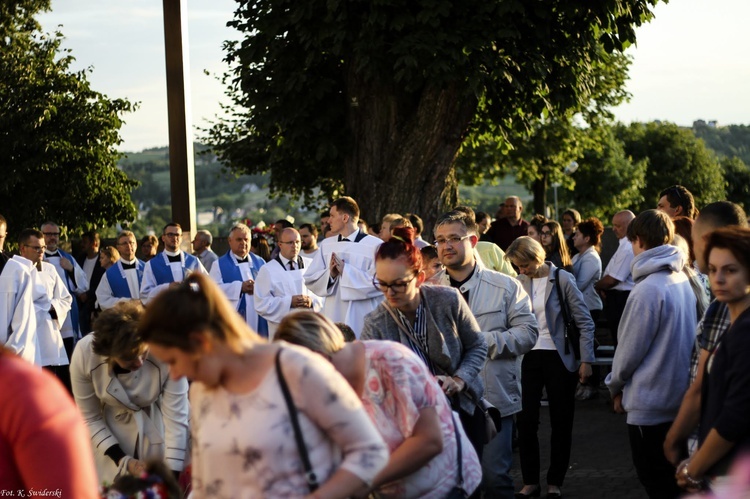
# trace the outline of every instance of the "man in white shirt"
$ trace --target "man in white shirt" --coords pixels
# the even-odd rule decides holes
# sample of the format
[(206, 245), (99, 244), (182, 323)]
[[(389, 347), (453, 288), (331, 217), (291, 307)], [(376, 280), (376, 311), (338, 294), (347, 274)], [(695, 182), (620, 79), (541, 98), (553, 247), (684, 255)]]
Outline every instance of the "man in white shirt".
[(193, 254), (199, 259), (201, 263), (209, 273), (213, 264), (218, 259), (218, 255), (211, 250), (212, 236), (210, 232), (206, 230), (198, 230), (192, 242)]
[[(85, 273), (81, 267), (70, 254), (59, 248), (60, 228), (55, 222), (49, 221), (42, 224), (41, 228), (46, 246), (44, 260), (55, 266), (60, 277), (67, 287), (69, 292), (74, 298), (85, 294), (89, 289), (89, 283)], [(61, 333), (68, 358), (71, 358), (75, 342), (81, 337), (80, 320), (80, 313), (77, 301), (74, 299), (69, 313), (61, 327)]]
[(180, 224), (171, 222), (164, 227), (162, 234), (162, 240), (165, 246), (164, 250), (146, 263), (142, 280), (140, 294), (141, 301), (145, 305), (159, 293), (168, 287), (179, 285), (191, 272), (207, 273), (198, 259), (192, 255), (183, 252), (180, 248), (182, 240), (182, 230)]
[(105, 272), (96, 291), (96, 297), (99, 307), (103, 310), (111, 308), (119, 302), (130, 300), (140, 300), (140, 290), (146, 263), (136, 258), (135, 254), (137, 245), (135, 235), (130, 231), (122, 231), (117, 237), (117, 248), (120, 254), (121, 258)]
[(268, 321), (269, 339), (272, 339), (276, 329), (283, 318), (292, 311), (313, 309), (318, 312), (322, 307), (322, 299), (309, 292), (304, 283), (303, 275), (309, 268), (311, 260), (300, 255), (301, 241), (300, 235), (295, 228), (286, 228), (280, 234), (277, 243), (280, 249), (279, 255), (260, 268), (255, 285), (254, 294), (254, 300), (256, 312)]
[(219, 258), (212, 268), (210, 276), (218, 285), (250, 327), (264, 337), (268, 337), (268, 326), (267, 321), (256, 313), (253, 297), (255, 289), (255, 281), (261, 268), (266, 263), (263, 259), (250, 252), (251, 231), (247, 225), (237, 224), (230, 231), (228, 239), (230, 250), (224, 255)]
[(368, 235), (357, 227), (360, 212), (357, 203), (350, 197), (342, 197), (335, 201), (330, 209), (329, 223), (332, 232), (339, 235), (327, 238), (320, 245), (320, 253), (313, 261), (305, 277), (305, 282), (309, 290), (325, 299), (323, 314), (334, 322), (342, 322), (350, 326), (358, 338), (362, 329), (365, 315), (374, 310), (383, 299), (382, 292), (374, 287), (372, 282), (375, 272), (374, 258), (377, 247), (382, 243), (381, 239)]
[(314, 224), (306, 223), (300, 226), (299, 232), (301, 240), (301, 248), (303, 256), (310, 259), (314, 259), (319, 252), (318, 239), (318, 229)]
[(73, 298), (53, 265), (43, 261), (45, 243), (43, 234), (39, 231), (34, 229), (24, 229), (19, 238), (19, 254), (14, 259), (24, 258), (32, 263), (32, 277), (34, 281), (33, 296), (37, 329), (37, 345), (38, 349), (35, 363), (52, 372), (72, 394), (69, 366), (69, 358), (66, 352), (60, 329), (72, 306)]
[[(11, 259), (3, 258), (0, 254), (0, 344), (4, 346), (29, 362), (34, 363), (37, 358), (36, 320), (33, 299), (34, 282), (31, 274), (32, 266), (31, 261), (24, 259)], [(7, 221), (0, 215), (0, 243), (0, 250), (7, 234)]]
[(627, 237), (627, 230), (630, 223), (635, 217), (633, 211), (625, 210), (613, 215), (613, 231), (619, 241), (618, 248), (605, 269), (600, 280), (594, 286), (605, 301), (605, 312), (614, 344), (617, 345), (617, 330), (629, 295), (634, 286), (634, 282), (631, 273), (631, 264), (634, 257), (632, 246)]

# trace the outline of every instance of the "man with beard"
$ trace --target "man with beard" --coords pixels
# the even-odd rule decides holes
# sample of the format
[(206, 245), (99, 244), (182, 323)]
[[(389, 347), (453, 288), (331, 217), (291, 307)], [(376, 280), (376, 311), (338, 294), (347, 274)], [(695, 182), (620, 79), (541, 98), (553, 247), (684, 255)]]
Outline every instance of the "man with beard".
[(313, 224), (305, 223), (300, 226), (299, 232), (301, 239), (301, 250), (303, 255), (311, 260), (315, 258), (319, 251), (319, 247), (317, 243), (318, 239), (318, 232), (317, 227)]

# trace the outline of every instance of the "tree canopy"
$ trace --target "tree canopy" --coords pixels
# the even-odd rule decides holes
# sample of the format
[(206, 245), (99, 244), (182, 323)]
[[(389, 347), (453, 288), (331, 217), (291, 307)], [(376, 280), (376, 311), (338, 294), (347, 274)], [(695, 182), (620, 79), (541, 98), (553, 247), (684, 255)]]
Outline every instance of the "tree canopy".
[(672, 185), (679, 184), (685, 186), (693, 194), (697, 208), (714, 201), (726, 199), (724, 173), (717, 158), (705, 145), (703, 141), (695, 137), (690, 129), (683, 128), (671, 123), (651, 122), (615, 126), (615, 134), (623, 144), (625, 152), (634, 162), (647, 161), (648, 167), (644, 186), (642, 190), (643, 201), (631, 208), (636, 212), (655, 207), (661, 190)]
[(133, 105), (125, 99), (112, 99), (92, 89), (87, 79), (88, 70), (72, 72), (70, 68), (74, 56), (62, 47), (62, 33), (44, 34), (33, 16), (49, 7), (49, 2), (42, 0), (11, 0), (0, 3), (0, 161), (3, 165), (4, 177), (0, 187), (0, 196), (3, 200), (3, 215), (7, 218), (11, 235), (27, 227), (37, 227), (48, 218), (74, 229), (85, 229), (135, 219), (136, 212), (128, 194), (137, 184), (116, 167), (119, 153), (114, 149), (121, 141), (119, 130), (123, 122), (121, 116), (133, 109)]
[(239, 0), (235, 18), (229, 24), (245, 34), (242, 41), (225, 43), (230, 70), (224, 77), (233, 104), (227, 107), (231, 117), (216, 122), (207, 135), (220, 158), (242, 173), (270, 171), (273, 191), (302, 195), (313, 201), (317, 192), (325, 199), (345, 193), (356, 197), (370, 220), (390, 211), (417, 212), (430, 219), (456, 200), (456, 173), (452, 162), (465, 138), (471, 134), (504, 136), (527, 127), (545, 113), (560, 115), (589, 106), (607, 54), (621, 51), (635, 40), (634, 28), (650, 19), (654, 0), (528, 2), (524, 0), (465, 0), (384, 0), (377, 2), (329, 0), (295, 2), (290, 0)]

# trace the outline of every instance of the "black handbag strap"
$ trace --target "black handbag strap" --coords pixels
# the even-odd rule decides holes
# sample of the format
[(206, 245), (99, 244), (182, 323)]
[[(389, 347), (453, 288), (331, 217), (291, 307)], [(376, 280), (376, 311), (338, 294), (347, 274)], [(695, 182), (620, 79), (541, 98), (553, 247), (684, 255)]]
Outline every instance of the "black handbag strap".
[(286, 403), (293, 429), (296, 443), (304, 468), (306, 481), (308, 485), (310, 492), (317, 490), (319, 486), (316, 475), (312, 468), (307, 450), (299, 424), (297, 410), (290, 393), (282, 371), (280, 357), (282, 349), (279, 348), (275, 357), (275, 365), (280, 386)]
[(568, 354), (570, 353), (569, 339), (567, 329), (571, 325), (570, 321), (568, 311), (567, 303), (564, 295), (561, 289), (559, 275), (560, 269), (561, 268), (557, 267), (554, 274), (555, 278), (555, 284), (558, 297), (561, 304), (561, 310), (565, 327), (565, 353)]
[(458, 424), (455, 417), (455, 413), (451, 412), (454, 428), (455, 440), (456, 438), (457, 452), (458, 476), (457, 486), (464, 490), (463, 466), (462, 453), (462, 444), (460, 436), (460, 432), (458, 430)]

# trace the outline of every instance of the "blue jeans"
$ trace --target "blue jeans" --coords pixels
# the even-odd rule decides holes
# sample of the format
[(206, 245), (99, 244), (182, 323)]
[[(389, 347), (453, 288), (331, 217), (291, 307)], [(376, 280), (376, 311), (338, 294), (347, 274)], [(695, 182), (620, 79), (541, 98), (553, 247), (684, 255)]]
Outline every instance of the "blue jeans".
[(514, 485), (510, 474), (513, 458), (512, 444), (513, 422), (513, 415), (502, 417), (501, 429), (493, 440), (485, 445), (482, 460), (482, 467), (483, 477), (481, 486), (486, 497), (505, 499), (514, 499)]

